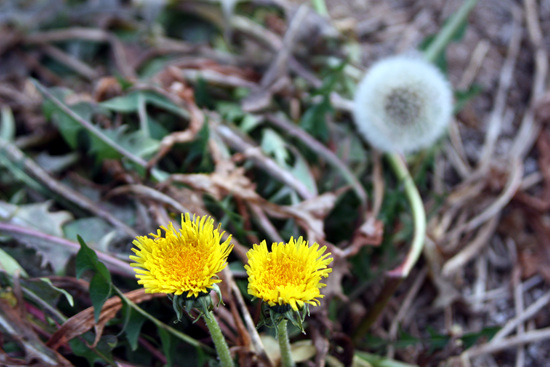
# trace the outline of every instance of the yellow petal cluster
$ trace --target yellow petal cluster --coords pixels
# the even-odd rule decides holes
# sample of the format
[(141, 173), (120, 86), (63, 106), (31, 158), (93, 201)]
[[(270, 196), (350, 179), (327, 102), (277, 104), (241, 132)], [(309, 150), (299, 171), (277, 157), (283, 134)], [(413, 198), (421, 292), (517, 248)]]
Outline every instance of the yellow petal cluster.
[(320, 305), (318, 298), (322, 298), (319, 289), (327, 285), (320, 283), (322, 277), (326, 278), (332, 269), (326, 267), (334, 260), (329, 257), (330, 253), (324, 254), (326, 246), (320, 248), (316, 242), (310, 247), (308, 241), (304, 241), (301, 236), (296, 242), (292, 237), (288, 243), (272, 243), (270, 252), (264, 240), (260, 245), (254, 244), (252, 249), (247, 252), (248, 264), (244, 266), (249, 276), (248, 293), (267, 302), (270, 306), (281, 305), (290, 305), (294, 311), (299, 311), (305, 304)]
[[(233, 247), (230, 236), (222, 243), (223, 232), (220, 232), (220, 225), (215, 229), (214, 220), (208, 216), (190, 218), (188, 213), (181, 219), (181, 229), (177, 230), (171, 222), (167, 227), (161, 226), (156, 234), (150, 234), (153, 238), (146, 236), (138, 236), (132, 243), (138, 248), (131, 248), (135, 255), (129, 258), (136, 262), (131, 264), (134, 268), (138, 282), (144, 286), (146, 293), (163, 293), (179, 295), (185, 293), (188, 297), (197, 296), (201, 293), (209, 292), (213, 285), (220, 282), (216, 275), (227, 266), (227, 258)], [(165, 232), (164, 237), (161, 233), (161, 229)]]

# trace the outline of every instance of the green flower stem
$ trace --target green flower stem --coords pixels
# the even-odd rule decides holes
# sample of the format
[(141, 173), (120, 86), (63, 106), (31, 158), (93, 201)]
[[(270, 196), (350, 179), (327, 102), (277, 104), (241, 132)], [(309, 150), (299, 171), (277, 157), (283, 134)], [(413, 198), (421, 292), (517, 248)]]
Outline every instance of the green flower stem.
[(282, 367), (294, 367), (295, 365), (291, 355), (290, 345), (289, 340), (287, 326), (288, 321), (285, 319), (278, 324), (277, 329), (277, 334), (281, 355)]
[(200, 348), (208, 353), (213, 353), (213, 351), (210, 347), (175, 329), (164, 323), (153, 316), (126, 297), (122, 291), (116, 287), (113, 287), (118, 296), (133, 309), (144, 317), (152, 322), (158, 328), (163, 329), (177, 338), (195, 347)]
[(397, 268), (389, 272), (394, 277), (406, 278), (416, 263), (422, 252), (426, 234), (426, 217), (423, 202), (416, 186), (410, 174), (403, 157), (395, 153), (386, 156), (393, 170), (399, 181), (403, 183), (405, 193), (411, 207), (413, 217), (414, 229), (414, 235), (410, 249), (404, 262)]
[[(423, 250), (426, 232), (426, 216), (422, 200), (414, 182), (408, 170), (403, 157), (394, 153), (386, 156), (397, 178), (403, 183), (405, 192), (412, 211), (414, 226), (414, 235), (410, 249), (404, 262), (397, 268), (387, 273), (383, 289), (377, 298), (373, 306), (356, 330), (353, 337), (355, 341), (361, 340), (383, 311), (394, 293), (403, 280), (407, 277), (419, 258)], [(466, 20), (470, 12), (477, 3), (477, 0), (466, 0), (459, 9), (448, 21), (424, 53), (425, 58), (430, 62), (434, 62), (440, 54), (452, 40)]]
[(234, 365), (228, 346), (219, 326), (219, 325), (212, 312), (213, 311), (208, 311), (203, 313), (203, 317), (209, 330), (221, 363), (221, 367), (233, 367)]
[(400, 182), (403, 184), (405, 193), (411, 207), (413, 217), (414, 229), (414, 235), (410, 249), (403, 263), (396, 268), (387, 273), (384, 285), (381, 292), (378, 296), (372, 307), (365, 317), (361, 322), (355, 332), (353, 337), (356, 342), (365, 336), (370, 328), (376, 321), (403, 280), (407, 277), (419, 258), (423, 250), (426, 233), (426, 217), (423, 203), (420, 195), (407, 167), (403, 157), (398, 154), (394, 153), (386, 156), (394, 173)]

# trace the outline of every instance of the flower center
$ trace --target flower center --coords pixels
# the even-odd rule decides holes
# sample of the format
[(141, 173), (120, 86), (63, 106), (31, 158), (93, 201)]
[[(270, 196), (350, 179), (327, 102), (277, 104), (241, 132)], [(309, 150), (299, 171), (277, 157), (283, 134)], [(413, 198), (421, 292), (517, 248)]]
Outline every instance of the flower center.
[(385, 98), (384, 108), (386, 112), (395, 124), (402, 126), (411, 124), (420, 117), (421, 107), (422, 109), (421, 101), (421, 97), (418, 92), (409, 88), (395, 88)]
[(159, 275), (164, 278), (174, 280), (180, 280), (183, 278), (201, 278), (202, 272), (199, 265), (204, 263), (203, 259), (205, 255), (201, 247), (194, 243), (185, 243), (183, 239), (178, 237), (176, 241), (163, 240), (164, 244), (158, 248), (156, 253), (153, 258), (158, 260), (158, 262), (161, 266), (156, 267), (160, 273)]
[(281, 261), (269, 261), (266, 267), (265, 277), (266, 283), (268, 283), (271, 289), (274, 289), (278, 286), (299, 286), (304, 284), (303, 273), (303, 264), (295, 259), (294, 260), (287, 256)]

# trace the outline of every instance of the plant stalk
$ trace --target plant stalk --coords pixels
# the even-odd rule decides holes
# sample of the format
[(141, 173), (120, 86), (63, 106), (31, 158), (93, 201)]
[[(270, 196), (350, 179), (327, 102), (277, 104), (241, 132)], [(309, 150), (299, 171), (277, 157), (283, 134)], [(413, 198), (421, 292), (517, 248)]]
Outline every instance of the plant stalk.
[(209, 330), (217, 352), (222, 367), (233, 367), (234, 365), (228, 346), (219, 326), (219, 325), (212, 312), (213, 311), (207, 311), (203, 313), (203, 317)]
[(405, 158), (396, 153), (393, 153), (386, 156), (395, 175), (403, 187), (411, 208), (414, 226), (414, 233), (412, 243), (409, 251), (404, 261), (396, 268), (386, 273), (385, 280), (382, 290), (371, 308), (356, 330), (353, 337), (355, 341), (359, 341), (367, 333), (371, 326), (375, 323), (402, 281), (407, 277), (419, 258), (423, 249), (426, 233), (426, 217), (423, 203), (421, 197), (406, 165)]
[[(414, 226), (414, 237), (409, 251), (403, 263), (395, 269), (389, 271), (386, 275), (384, 286), (373, 306), (354, 333), (354, 340), (358, 341), (363, 337), (378, 318), (402, 281), (407, 277), (422, 253), (426, 232), (426, 218), (424, 206), (420, 195), (407, 167), (403, 157), (398, 154), (394, 153), (386, 155), (390, 165), (396, 176), (402, 183), (412, 211)], [(471, 11), (477, 3), (477, 0), (465, 0), (460, 8), (449, 20), (430, 45), (424, 52), (425, 59), (433, 63), (438, 56), (452, 40)]]
[(166, 331), (181, 340), (197, 348), (201, 348), (208, 353), (212, 353), (213, 355), (213, 350), (208, 346), (177, 330), (159, 320), (150, 314), (135, 303), (126, 297), (122, 291), (116, 287), (113, 288), (116, 294), (133, 309), (144, 317), (152, 322), (157, 328), (162, 329)]
[(414, 226), (414, 234), (411, 246), (404, 262), (397, 268), (389, 272), (389, 276), (406, 278), (416, 263), (422, 252), (426, 234), (426, 218), (424, 206), (421, 197), (406, 165), (405, 158), (395, 153), (386, 156), (397, 178), (403, 185), (405, 193), (411, 207)]
[(289, 340), (288, 334), (287, 323), (288, 321), (285, 319), (278, 324), (277, 329), (277, 334), (281, 355), (281, 361), (283, 367), (295, 367), (295, 364), (292, 358)]

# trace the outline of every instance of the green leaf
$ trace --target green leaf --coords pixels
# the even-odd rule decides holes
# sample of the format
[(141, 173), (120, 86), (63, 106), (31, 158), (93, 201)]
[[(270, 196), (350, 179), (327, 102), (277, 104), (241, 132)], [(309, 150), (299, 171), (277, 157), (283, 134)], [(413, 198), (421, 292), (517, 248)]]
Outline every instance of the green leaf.
[(78, 338), (73, 338), (68, 342), (72, 352), (74, 355), (85, 358), (88, 362), (89, 366), (94, 366), (96, 362), (104, 362), (104, 360), (91, 349), (82, 341)]
[[(38, 203), (21, 205), (16, 205), (0, 201), (0, 219), (19, 226), (35, 229), (41, 232), (59, 237), (63, 237), (62, 225), (73, 218), (72, 214), (66, 211), (60, 211), (52, 212), (48, 210), (53, 202), (49, 201)], [(51, 241), (38, 238), (30, 235), (21, 234), (17, 236), (17, 240), (26, 246), (35, 250), (42, 258), (42, 267), (49, 263), (56, 274), (63, 274), (68, 261), (72, 255), (70, 251), (61, 246), (52, 246)]]
[(97, 323), (104, 303), (108, 299), (111, 294), (112, 290), (112, 284), (109, 279), (106, 279), (102, 274), (98, 272), (93, 277), (89, 285), (90, 298), (94, 308), (94, 312), (95, 322)]
[(93, 335), (90, 333), (86, 333), (83, 339), (79, 338), (74, 338), (69, 341), (69, 345), (73, 353), (78, 356), (85, 358), (88, 362), (90, 366), (95, 366), (99, 362), (103, 365), (107, 364), (112, 366), (116, 365), (111, 352), (112, 349), (116, 340), (112, 335), (108, 335), (101, 338), (96, 348), (92, 349), (85, 343), (92, 344), (93, 342)]
[[(148, 156), (156, 152), (160, 145), (160, 142), (145, 135), (145, 134), (142, 130), (127, 133), (128, 125), (121, 125), (120, 127), (110, 130), (98, 128), (105, 137), (114, 142), (126, 151), (140, 157)], [(121, 157), (120, 153), (99, 138), (93, 137), (91, 146), (90, 147), (90, 153), (95, 155), (97, 160), (101, 161), (105, 159), (117, 159)]]
[(142, 327), (146, 319), (140, 314), (134, 310), (129, 306), (127, 308), (128, 316), (128, 320), (125, 328), (124, 329), (126, 338), (133, 352), (136, 350), (138, 345), (138, 340), (140, 333)]
[(465, 90), (459, 90), (455, 91), (455, 100), (456, 102), (454, 108), (454, 112), (455, 114), (461, 111), (465, 107), (466, 103), (478, 95), (483, 92), (483, 87), (478, 84), (472, 84), (469, 89)]
[[(93, 133), (89, 131), (59, 108), (51, 100), (46, 100), (43, 107), (45, 115), (50, 117), (68, 144), (74, 149), (81, 148), (88, 149), (91, 153), (95, 154), (98, 161), (106, 159), (114, 159), (121, 158), (121, 153), (113, 147), (118, 146), (124, 150), (137, 156), (142, 157), (156, 152), (160, 145), (159, 141), (152, 139), (141, 130), (128, 132), (128, 125), (122, 125), (115, 129), (105, 129), (96, 125)], [(81, 102), (71, 105), (64, 104), (75, 113), (87, 121), (91, 121), (94, 112), (106, 112), (103, 104), (97, 105), (87, 102)], [(143, 92), (147, 102), (168, 110), (181, 116), (188, 116), (184, 110), (162, 97), (152, 93)], [(110, 108), (116, 107), (123, 111), (134, 110), (134, 98), (137, 107), (137, 100), (141, 92), (135, 92), (126, 96), (127, 99), (104, 102)], [(50, 88), (49, 92), (63, 103), (71, 91)]]
[(62, 294), (66, 298), (68, 302), (71, 307), (74, 307), (74, 300), (71, 294), (69, 293), (65, 290), (61, 288), (54, 286), (49, 278), (40, 278), (40, 280), (47, 284), (53, 289)]
[(18, 271), (20, 275), (24, 277), (28, 277), (28, 275), (24, 269), (17, 261), (6, 252), (0, 248), (0, 270), (3, 271), (12, 276)]
[(77, 278), (80, 278), (86, 270), (93, 270), (95, 273), (90, 282), (89, 288), (90, 296), (94, 310), (94, 316), (97, 323), (103, 305), (112, 292), (112, 285), (110, 273), (105, 265), (99, 261), (97, 255), (85, 242), (80, 236), (77, 236), (78, 242), (80, 243), (81, 247), (77, 254), (76, 261), (76, 272)]
[(199, 131), (194, 141), (193, 141), (188, 145), (189, 151), (186, 158), (184, 162), (184, 169), (187, 169), (188, 167), (194, 159), (200, 158), (201, 160), (197, 170), (202, 173), (211, 172), (213, 168), (211, 157), (210, 159), (208, 144), (209, 144), (210, 136), (209, 124), (205, 123)]
[(146, 104), (150, 104), (165, 110), (181, 117), (188, 118), (188, 112), (172, 102), (165, 97), (156, 93), (145, 91), (135, 91), (123, 96), (117, 97), (100, 103), (101, 106), (113, 111), (127, 113), (138, 111), (140, 93), (145, 99)]
[(264, 152), (269, 155), (272, 155), (278, 164), (283, 167), (287, 167), (288, 165), (289, 154), (286, 148), (286, 143), (284, 139), (276, 132), (271, 129), (267, 128), (263, 130), (263, 134), (261, 143), (261, 147)]
[(310, 192), (317, 192), (317, 189), (315, 179), (312, 174), (310, 169), (305, 160), (300, 154), (296, 153), (295, 156), (295, 162), (293, 166), (290, 171), (294, 177), (295, 177), (307, 187)]
[(58, 237), (63, 237), (63, 233), (62, 226), (67, 222), (73, 219), (73, 215), (69, 212), (65, 211), (50, 212), (49, 210), (53, 202), (48, 200), (44, 202), (21, 205), (16, 205), (0, 201), (0, 218), (14, 224), (35, 229), (43, 233), (49, 234)]
[(489, 342), (502, 327), (496, 326), (491, 327), (487, 327), (483, 329), (479, 332), (465, 334), (460, 338), (464, 344), (464, 348), (467, 349), (475, 345), (480, 338), (485, 337)]
[(414, 365), (408, 364), (376, 355), (360, 351), (356, 351), (355, 356), (363, 360), (368, 362), (373, 367), (417, 367)]
[(15, 123), (12, 111), (9, 107), (3, 106), (1, 110), (0, 138), (10, 142), (14, 140), (15, 136)]
[[(81, 246), (81, 248), (77, 254), (77, 278), (79, 278), (86, 269), (91, 269), (99, 273), (104, 279), (110, 283), (111, 279), (110, 274), (107, 268), (103, 263), (99, 261), (97, 255), (94, 250), (89, 247), (80, 236), (76, 236)], [(85, 270), (81, 270), (83, 266)], [(92, 267), (85, 267), (90, 266)]]
[(173, 353), (175, 346), (173, 342), (173, 338), (169, 332), (162, 328), (157, 328), (161, 340), (163, 353), (166, 358), (166, 366), (172, 366), (173, 362)]
[(110, 110), (117, 112), (121, 112), (125, 113), (136, 112), (138, 109), (138, 99), (139, 93), (130, 93), (126, 95), (117, 97), (111, 99), (100, 103), (101, 106)]
[(63, 228), (66, 238), (70, 240), (76, 240), (78, 235), (88, 240), (86, 241), (97, 249), (104, 249), (113, 238), (113, 234), (116, 229), (109, 223), (103, 219), (98, 217), (89, 217), (75, 220), (65, 225)]
[(429, 351), (433, 353), (435, 351), (444, 349), (451, 339), (450, 336), (443, 334), (438, 333), (436, 330), (429, 326), (427, 326), (427, 330), (430, 336), (428, 343), (429, 345)]
[(324, 97), (322, 102), (314, 105), (306, 110), (301, 119), (300, 124), (302, 128), (313, 136), (319, 139), (324, 142), (328, 141), (329, 137), (329, 132), (328, 127), (326, 121), (326, 115), (332, 112), (333, 110), (328, 97)]
[(242, 119), (239, 129), (245, 133), (249, 133), (254, 129), (261, 124), (262, 121), (258, 116), (247, 114)]
[(75, 262), (76, 270), (76, 276), (79, 280), (83, 273), (87, 270), (96, 270), (96, 265), (98, 261), (97, 254), (91, 249), (88, 246), (83, 239), (79, 236), (77, 236), (77, 239), (81, 246), (81, 247), (77, 254)]

